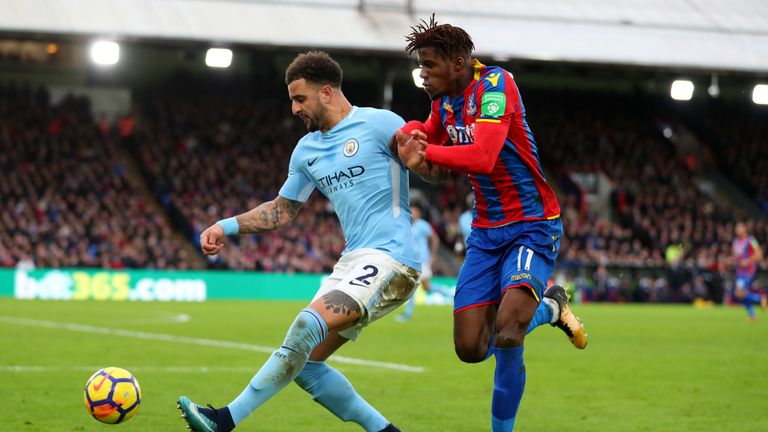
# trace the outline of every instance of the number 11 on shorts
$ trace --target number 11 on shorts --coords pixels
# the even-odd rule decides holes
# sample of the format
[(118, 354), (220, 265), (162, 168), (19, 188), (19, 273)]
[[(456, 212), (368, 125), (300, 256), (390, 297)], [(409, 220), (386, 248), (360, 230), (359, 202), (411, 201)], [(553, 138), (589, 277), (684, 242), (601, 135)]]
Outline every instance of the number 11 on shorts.
[[(526, 271), (530, 271), (530, 267), (533, 255), (533, 251), (529, 248), (525, 248), (524, 246), (520, 246), (518, 255), (517, 260), (517, 271), (525, 270)], [(524, 268), (521, 268), (524, 251), (525, 251), (526, 255), (525, 263)]]

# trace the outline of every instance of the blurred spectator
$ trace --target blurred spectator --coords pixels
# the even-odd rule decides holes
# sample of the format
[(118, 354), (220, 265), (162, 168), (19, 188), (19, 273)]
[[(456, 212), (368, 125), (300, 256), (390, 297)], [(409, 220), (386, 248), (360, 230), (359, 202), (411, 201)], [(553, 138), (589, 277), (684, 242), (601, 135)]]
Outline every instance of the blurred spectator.
[(188, 259), (162, 214), (153, 210), (140, 190), (139, 181), (126, 171), (114, 142), (102, 135), (98, 127), (90, 118), (88, 100), (81, 98), (67, 98), (57, 106), (49, 107), (47, 94), (44, 90), (12, 86), (0, 86), (0, 194), (3, 204), (0, 208), (0, 264), (4, 266), (21, 265), (43, 267), (162, 268), (189, 268), (196, 261)]

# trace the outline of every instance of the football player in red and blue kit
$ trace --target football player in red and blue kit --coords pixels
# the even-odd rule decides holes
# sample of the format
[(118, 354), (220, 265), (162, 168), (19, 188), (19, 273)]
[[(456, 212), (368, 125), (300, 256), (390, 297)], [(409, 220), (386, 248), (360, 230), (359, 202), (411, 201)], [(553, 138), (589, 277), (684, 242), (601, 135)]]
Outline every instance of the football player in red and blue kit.
[(736, 264), (736, 277), (734, 283), (733, 297), (735, 301), (743, 304), (751, 320), (756, 320), (754, 305), (760, 305), (764, 311), (768, 306), (768, 298), (765, 294), (754, 291), (752, 285), (757, 272), (757, 265), (763, 258), (763, 254), (762, 249), (754, 237), (750, 236), (745, 222), (738, 222), (735, 227), (735, 231), (736, 237), (733, 241), (732, 247), (733, 251), (733, 257)]
[(563, 329), (577, 348), (586, 347), (586, 335), (580, 322), (569, 310), (565, 290), (558, 286), (546, 287), (556, 259), (563, 230), (558, 202), (543, 174), (534, 138), (525, 118), (525, 108), (512, 75), (500, 67), (486, 66), (470, 58), (475, 45), (463, 29), (447, 24), (437, 25), (433, 16), (429, 23), (422, 21), (407, 38), (406, 52), (418, 54), (424, 88), (432, 101), (430, 117), (423, 123), (410, 121), (398, 136), (400, 157), (412, 171), (428, 179), (447, 169), (468, 174), (474, 190), (475, 202), (471, 234), (468, 239), (465, 261), (459, 273), (454, 306), (454, 342), (457, 355), (464, 362), (481, 362), (492, 354), (496, 357), (491, 423), (493, 432), (512, 430), (525, 383), (523, 344), (526, 333), (543, 323), (551, 323)]

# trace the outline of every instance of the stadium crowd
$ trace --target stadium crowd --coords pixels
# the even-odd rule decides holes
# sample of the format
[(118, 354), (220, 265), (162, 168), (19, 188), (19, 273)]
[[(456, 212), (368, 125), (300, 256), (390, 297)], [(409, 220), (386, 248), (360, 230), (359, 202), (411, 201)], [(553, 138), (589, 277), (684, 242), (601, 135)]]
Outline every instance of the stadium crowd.
[[(538, 115), (529, 119), (541, 145), (544, 165), (558, 172), (603, 172), (613, 183), (610, 218), (600, 218), (582, 205), (574, 208), (576, 195), (567, 195), (564, 213), (566, 231), (560, 261), (561, 269), (596, 268), (591, 278), (593, 286), (603, 284), (605, 293), (594, 297), (611, 299), (619, 296), (621, 280), (612, 276), (630, 269), (662, 269), (663, 278), (639, 277), (624, 279), (637, 281), (636, 292), (645, 297), (667, 300), (687, 300), (702, 293), (704, 287), (719, 283), (722, 274), (730, 268), (735, 221), (745, 217), (743, 213), (718, 202), (696, 186), (695, 181), (700, 174), (696, 167), (677, 154), (675, 146), (665, 138), (654, 121), (654, 113), (644, 111), (655, 104), (640, 97), (598, 93), (560, 92), (557, 96), (561, 102), (557, 110), (531, 103)], [(750, 221), (750, 231), (763, 245), (768, 239), (768, 231), (764, 218)], [(553, 100), (545, 94), (536, 94), (536, 101)], [(610, 272), (605, 266), (618, 267), (618, 271)], [(760, 268), (767, 269), (764, 261)], [(590, 100), (585, 110), (585, 100)]]
[(21, 263), (27, 266), (48, 267), (161, 268), (190, 268), (195, 263), (162, 214), (151, 207), (139, 189), (139, 182), (128, 171), (117, 155), (118, 145), (92, 121), (87, 98), (70, 97), (51, 107), (48, 94), (44, 89), (4, 84), (0, 89), (0, 195), (2, 199), (0, 210), (0, 266), (11, 267)]
[[(233, 238), (229, 249), (205, 262), (201, 255), (189, 256), (190, 242), (196, 248), (200, 232), (218, 219), (232, 216), (274, 198), (283, 182), (294, 143), (305, 133), (303, 124), (290, 115), (288, 103), (276, 97), (151, 95), (137, 100), (135, 130), (129, 133), (92, 120), (87, 99), (69, 98), (52, 107), (45, 91), (7, 86), (0, 88), (0, 189), (4, 205), (0, 211), (0, 266), (13, 266), (26, 259), (38, 266), (189, 268), (206, 267), (284, 272), (330, 272), (345, 244), (329, 201), (316, 192), (292, 225), (277, 232)], [(542, 162), (560, 196), (565, 231), (556, 275), (578, 285), (586, 300), (687, 300), (708, 290), (729, 269), (734, 222), (742, 216), (700, 190), (694, 181), (700, 174), (676, 154), (675, 147), (660, 133), (652, 118), (632, 96), (588, 92), (557, 92), (558, 106), (545, 105), (554, 95), (538, 90), (527, 94), (528, 121), (537, 139)], [(447, 184), (435, 186), (413, 180), (417, 195), (427, 204), (426, 218), (435, 228), (448, 252), (461, 253), (464, 241), (457, 223), (471, 189), (465, 176), (456, 175)], [(735, 175), (734, 180), (756, 197), (764, 196), (768, 160), (760, 143), (766, 128), (755, 124), (729, 136), (740, 144), (733, 156), (728, 147), (717, 148)], [(607, 213), (590, 208), (570, 174), (601, 173), (610, 180), (613, 188)], [(763, 218), (750, 221), (751, 232), (763, 246), (768, 238), (768, 226)], [(138, 162), (140, 178), (136, 178), (123, 164), (126, 157)], [(436, 265), (436, 274), (452, 274), (457, 266)], [(743, 154), (750, 154), (758, 163), (742, 167)], [(151, 194), (141, 190), (141, 184), (148, 184)], [(618, 276), (631, 271), (631, 281)]]
[(767, 143), (768, 131), (768, 113), (764, 110), (755, 110), (753, 106), (726, 107), (718, 105), (697, 111), (698, 118), (692, 121), (714, 150), (722, 172), (730, 178), (754, 199), (768, 215), (768, 147)]

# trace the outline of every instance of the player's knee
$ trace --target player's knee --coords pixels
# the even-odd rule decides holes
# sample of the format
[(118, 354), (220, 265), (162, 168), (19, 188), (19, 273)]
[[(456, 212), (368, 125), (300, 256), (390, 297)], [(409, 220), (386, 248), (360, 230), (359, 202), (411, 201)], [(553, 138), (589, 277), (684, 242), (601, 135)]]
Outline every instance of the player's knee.
[(308, 356), (315, 347), (323, 341), (327, 332), (327, 327), (321, 316), (316, 312), (310, 308), (306, 308), (299, 313), (287, 333), (283, 345), (291, 349), (292, 351), (304, 353)]
[(487, 342), (484, 344), (476, 342), (459, 341), (455, 341), (455, 352), (460, 360), (467, 363), (477, 363), (483, 361), (486, 357), (488, 346)]
[(504, 348), (517, 347), (523, 345), (528, 323), (517, 320), (508, 323), (502, 329), (497, 329), (497, 333), (494, 339), (493, 345), (497, 347)]

